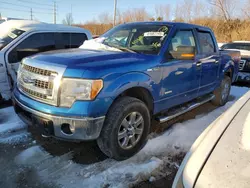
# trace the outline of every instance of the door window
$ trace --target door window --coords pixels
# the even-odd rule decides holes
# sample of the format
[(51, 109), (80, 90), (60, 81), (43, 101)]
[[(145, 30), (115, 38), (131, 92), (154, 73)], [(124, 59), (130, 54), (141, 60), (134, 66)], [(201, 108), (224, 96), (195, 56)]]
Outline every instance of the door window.
[(57, 49), (55, 47), (54, 33), (37, 33), (30, 36), (23, 41), (18, 45), (10, 52), (8, 57), (9, 63), (15, 63), (19, 62), (24, 58), (37, 53), (42, 52), (53, 50)]
[(215, 51), (215, 47), (211, 34), (208, 32), (198, 32), (198, 36), (200, 44), (201, 49), (201, 53), (206, 54), (214, 53)]
[(57, 33), (58, 38), (57, 45), (58, 43), (58, 48), (60, 49), (77, 48), (81, 45), (82, 45), (85, 40), (87, 40), (87, 38), (86, 34), (82, 33)]
[(167, 55), (168, 57), (168, 59), (177, 59), (175, 55), (173, 55), (181, 51), (182, 52), (186, 50), (186, 53), (195, 53), (196, 51), (196, 46), (194, 36), (192, 31), (182, 30), (184, 31), (178, 31), (174, 37), (172, 39), (169, 46)]

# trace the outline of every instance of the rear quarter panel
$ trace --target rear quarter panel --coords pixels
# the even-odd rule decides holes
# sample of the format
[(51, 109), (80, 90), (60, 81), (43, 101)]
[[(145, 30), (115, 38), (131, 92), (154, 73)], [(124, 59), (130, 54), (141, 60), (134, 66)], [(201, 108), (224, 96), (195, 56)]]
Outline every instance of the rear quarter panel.
[(220, 51), (221, 60), (220, 71), (220, 80), (223, 79), (224, 75), (224, 73), (230, 70), (232, 71), (232, 82), (235, 82), (238, 74), (239, 69), (240, 53), (239, 51), (232, 51), (222, 50), (224, 51)]

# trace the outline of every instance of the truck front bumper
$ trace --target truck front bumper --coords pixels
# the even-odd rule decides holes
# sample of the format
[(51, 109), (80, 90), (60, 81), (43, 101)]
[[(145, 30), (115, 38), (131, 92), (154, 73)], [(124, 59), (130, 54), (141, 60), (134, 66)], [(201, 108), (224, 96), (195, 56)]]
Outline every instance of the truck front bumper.
[(98, 138), (102, 129), (103, 124), (105, 119), (105, 116), (95, 118), (87, 117), (69, 117), (57, 116), (38, 111), (26, 106), (17, 100), (18, 99), (13, 95), (13, 105), (16, 112), (23, 121), (29, 125), (34, 125), (39, 127), (43, 135), (55, 137), (67, 140), (73, 140), (77, 141), (84, 140), (94, 140)]
[(244, 72), (238, 72), (237, 81), (240, 82), (246, 82), (250, 83), (250, 73)]

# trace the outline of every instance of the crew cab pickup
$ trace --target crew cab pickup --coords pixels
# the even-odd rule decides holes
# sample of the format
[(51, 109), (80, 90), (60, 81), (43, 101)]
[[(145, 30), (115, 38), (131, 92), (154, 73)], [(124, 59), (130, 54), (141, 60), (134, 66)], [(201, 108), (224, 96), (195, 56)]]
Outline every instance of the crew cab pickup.
[(108, 156), (117, 160), (123, 160), (137, 153), (145, 144), (150, 130), (151, 120), (155, 119), (161, 123), (169, 120), (206, 102), (211, 101), (216, 105), (223, 105), (228, 101), (231, 83), (235, 81), (238, 71), (238, 64), (240, 60), (240, 53), (236, 51), (219, 51), (216, 40), (212, 31), (206, 27), (182, 23), (160, 22), (140, 22), (119, 25), (98, 38), (86, 42), (78, 49), (53, 52), (47, 52), (23, 59), (18, 72), (18, 81), (13, 93), (13, 101), (16, 113), (26, 122), (42, 129), (42, 134), (73, 141), (96, 140), (101, 150)]

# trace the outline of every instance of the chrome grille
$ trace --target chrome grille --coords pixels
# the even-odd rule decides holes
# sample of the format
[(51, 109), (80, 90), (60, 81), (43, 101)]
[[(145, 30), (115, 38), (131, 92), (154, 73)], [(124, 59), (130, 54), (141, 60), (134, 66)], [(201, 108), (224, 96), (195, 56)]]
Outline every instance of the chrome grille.
[(20, 90), (26, 95), (39, 101), (53, 105), (57, 105), (57, 93), (54, 92), (54, 80), (57, 78), (58, 74), (57, 72), (40, 68), (38, 68), (28, 65), (22, 63), (19, 69), (17, 85)]
[(39, 80), (35, 80), (35, 86), (40, 88), (47, 89), (53, 89), (53, 83)]
[(243, 70), (246, 62), (246, 60), (241, 60), (239, 64), (239, 70)]
[(23, 67), (23, 69), (27, 70), (27, 71), (41, 75), (47, 76), (51, 76), (53, 74), (58, 74), (55, 72), (47, 70), (34, 67), (27, 65), (24, 64)]
[(26, 88), (22, 86), (21, 87), (22, 91), (23, 91), (31, 95), (32, 96), (42, 99), (47, 99), (47, 96), (43, 94), (37, 92)]

